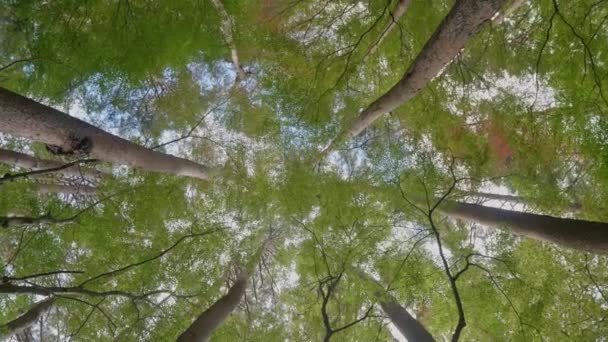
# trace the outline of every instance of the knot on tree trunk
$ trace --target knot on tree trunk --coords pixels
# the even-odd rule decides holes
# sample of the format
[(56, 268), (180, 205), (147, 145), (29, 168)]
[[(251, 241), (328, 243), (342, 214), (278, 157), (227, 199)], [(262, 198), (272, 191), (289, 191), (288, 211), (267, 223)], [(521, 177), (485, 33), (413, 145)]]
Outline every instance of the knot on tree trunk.
[(67, 140), (65, 144), (61, 146), (47, 144), (46, 146), (47, 150), (53, 154), (58, 155), (81, 156), (85, 156), (89, 155), (92, 149), (93, 145), (92, 140), (88, 137), (80, 137), (74, 133), (70, 133)]

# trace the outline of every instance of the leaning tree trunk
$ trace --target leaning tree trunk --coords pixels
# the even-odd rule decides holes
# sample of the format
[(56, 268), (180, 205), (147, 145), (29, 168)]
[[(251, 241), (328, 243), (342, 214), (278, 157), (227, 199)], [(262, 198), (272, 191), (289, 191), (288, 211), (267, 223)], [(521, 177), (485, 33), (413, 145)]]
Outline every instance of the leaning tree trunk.
[[(0, 163), (6, 164), (25, 169), (34, 170), (43, 170), (60, 168), (67, 164), (60, 161), (41, 159), (22, 153), (4, 149), (0, 149)], [(78, 164), (70, 167), (62, 169), (56, 172), (68, 177), (80, 178), (84, 176), (90, 178), (98, 178), (101, 172), (92, 172), (88, 170), (82, 170)]]
[(230, 289), (227, 294), (218, 300), (210, 307), (201, 314), (177, 339), (178, 342), (200, 342), (207, 341), (215, 329), (217, 329), (238, 305), (244, 295), (248, 281), (249, 273), (245, 271), (242, 271), (235, 282)]
[(350, 125), (347, 129), (338, 134), (334, 140), (324, 149), (321, 156), (327, 156), (340, 142), (358, 135), (378, 118), (404, 104), (416, 95), (454, 59), (467, 42), (477, 34), (485, 24), (499, 11), (505, 0), (457, 0), (455, 4), (428, 41), (400, 81), (387, 92), (366, 108)]
[(218, 300), (200, 315), (196, 319), (177, 339), (178, 342), (202, 342), (207, 341), (215, 329), (217, 329), (234, 310), (237, 307), (245, 293), (249, 278), (254, 271), (257, 264), (264, 256), (273, 242), (273, 237), (269, 236), (246, 265), (241, 270), (235, 282), (229, 290), (227, 294)]
[(467, 203), (445, 201), (438, 209), (449, 216), (472, 221), (499, 228), (506, 227), (515, 233), (538, 240), (555, 243), (567, 247), (584, 251), (606, 254), (608, 250), (608, 223), (555, 217), (507, 210)]
[(430, 342), (434, 342), (435, 340), (425, 327), (419, 322), (402, 307), (394, 297), (384, 290), (380, 283), (362, 271), (358, 269), (355, 271), (360, 278), (366, 282), (373, 284), (373, 296), (377, 298), (381, 307), (384, 312), (395, 326), (408, 341)]
[(4, 325), (0, 331), (6, 332), (5, 338), (6, 337), (17, 334), (23, 331), (28, 328), (50, 309), (55, 301), (55, 297), (50, 297), (44, 300), (33, 304), (31, 308), (27, 312), (15, 319)]
[(370, 47), (366, 55), (373, 55), (381, 44), (396, 26), (399, 20), (406, 12), (409, 7), (411, 0), (400, 0), (395, 8), (394, 12), (392, 12), (389, 18), (389, 21), (383, 29), (382, 29), (380, 37)]
[(435, 340), (421, 323), (408, 313), (406, 309), (401, 306), (393, 297), (387, 294), (384, 294), (383, 299), (379, 302), (382, 309), (395, 326), (408, 341), (433, 342)]
[(118, 164), (124, 164), (149, 171), (160, 172), (203, 179), (207, 179), (209, 170), (204, 166), (191, 161), (151, 150), (111, 134), (69, 115), (0, 87), (0, 131), (9, 134), (26, 138), (54, 146), (57, 153), (72, 154), (84, 154), (96, 159)]

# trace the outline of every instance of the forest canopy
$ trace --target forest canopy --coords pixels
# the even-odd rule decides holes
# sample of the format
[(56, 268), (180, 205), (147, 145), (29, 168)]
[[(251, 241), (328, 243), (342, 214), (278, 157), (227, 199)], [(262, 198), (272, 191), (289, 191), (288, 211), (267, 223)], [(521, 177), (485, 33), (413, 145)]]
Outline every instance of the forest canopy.
[(7, 341), (459, 341), (605, 341), (608, 331), (608, 0), (521, 0), (93, 0), (0, 0), (0, 340)]

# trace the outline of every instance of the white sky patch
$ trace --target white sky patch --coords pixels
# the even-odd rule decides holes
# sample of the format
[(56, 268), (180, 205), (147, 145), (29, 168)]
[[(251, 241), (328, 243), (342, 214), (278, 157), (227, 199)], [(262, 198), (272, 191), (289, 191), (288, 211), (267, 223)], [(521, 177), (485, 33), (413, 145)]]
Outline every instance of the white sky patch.
[(323, 164), (323, 171), (329, 172), (330, 171), (334, 171), (338, 173), (342, 179), (348, 179), (360, 169), (363, 167), (368, 165), (367, 160), (367, 154), (363, 149), (357, 148), (347, 152), (341, 151), (332, 151), (326, 160), (328, 162)]
[[(167, 154), (170, 154), (176, 156), (181, 156), (186, 157), (192, 155), (192, 149), (193, 145), (191, 139), (183, 139), (164, 146), (163, 148)], [(183, 133), (184, 132), (172, 130), (163, 130), (159, 138), (159, 141), (164, 142), (172, 141), (182, 137)]]
[(504, 72), (498, 77), (487, 77), (484, 82), (479, 81), (477, 84), (469, 84), (463, 88), (462, 84), (458, 80), (448, 79), (444, 82), (444, 88), (450, 94), (449, 98), (453, 100), (447, 106), (450, 112), (460, 115), (464, 114), (458, 106), (457, 101), (463, 98), (473, 105), (478, 105), (485, 101), (491, 101), (505, 94), (509, 94), (519, 99), (521, 103), (531, 110), (540, 111), (553, 108), (559, 105), (557, 98), (556, 91), (549, 85), (545, 79), (540, 78), (535, 74), (529, 74), (518, 77)]
[(168, 231), (173, 233), (174, 232), (181, 231), (181, 232), (185, 231), (192, 226), (192, 222), (188, 220), (182, 219), (176, 219), (172, 220), (168, 220), (165, 222), (165, 226)]
[[(366, 19), (364, 15), (368, 11), (366, 6), (361, 0), (359, 2), (342, 6), (337, 2), (328, 2), (320, 5), (312, 3), (309, 10), (298, 13), (291, 17), (290, 24), (295, 27), (299, 22), (309, 20), (309, 12), (317, 12), (321, 11), (326, 15), (335, 19), (330, 23), (317, 23), (313, 20), (307, 25), (298, 25), (301, 29), (292, 31), (288, 36), (304, 45), (308, 45), (319, 38), (325, 40), (331, 44), (339, 47), (344, 44), (340, 39), (339, 30), (350, 21), (355, 19), (367, 22), (369, 18)], [(346, 49), (343, 53), (349, 52)]]

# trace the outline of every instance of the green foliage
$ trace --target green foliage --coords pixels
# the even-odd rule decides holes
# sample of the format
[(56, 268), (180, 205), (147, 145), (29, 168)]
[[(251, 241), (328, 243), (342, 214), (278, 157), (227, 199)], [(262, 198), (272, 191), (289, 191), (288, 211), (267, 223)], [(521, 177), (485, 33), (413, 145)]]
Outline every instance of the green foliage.
[[(396, 335), (378, 301), (393, 297), (439, 340), (451, 338), (459, 317), (449, 273), (457, 286), (467, 323), (460, 340), (475, 341), (504, 340), (599, 341), (607, 337), (608, 274), (607, 257), (567, 249), (470, 222), (451, 219), (442, 214), (440, 200), (468, 202), (525, 212), (608, 222), (608, 65), (603, 61), (608, 54), (607, 1), (527, 1), (504, 22), (488, 24), (449, 65), (416, 96), (320, 162), (319, 151), (364, 108), (399, 81), (451, 7), (454, 1), (415, 1), (373, 55), (368, 52), (392, 17), (397, 1), (222, 1), (232, 20), (232, 32), (246, 79), (235, 82), (235, 67), (221, 27), (222, 19), (210, 1), (73, 1), (0, 1), (0, 82), (2, 86), (54, 106), (137, 143), (198, 162), (218, 170), (210, 181), (174, 177), (98, 163), (82, 169), (99, 171), (100, 177), (66, 178), (57, 173), (0, 182), (0, 216), (75, 218), (68, 224), (37, 223), (0, 230), (0, 284), (54, 288), (55, 305), (30, 331), (41, 340), (114, 341), (173, 341), (199, 315), (226, 293), (241, 269), (252, 274), (239, 306), (213, 335), (212, 341), (321, 341), (330, 333), (332, 341), (389, 341)], [(0, 324), (12, 321), (44, 296), (31, 293), (1, 293)], [(42, 144), (2, 135), (1, 148), (24, 151), (41, 158), (72, 162), (77, 156), (55, 156)], [(39, 183), (94, 186), (97, 194), (40, 194)], [(508, 193), (519, 200), (487, 200), (475, 192)], [(0, 175), (27, 171), (1, 164)], [(376, 281), (362, 280), (359, 270)]]

